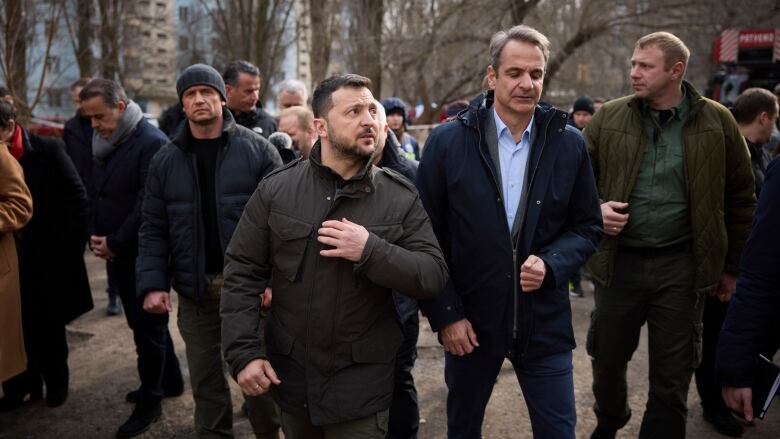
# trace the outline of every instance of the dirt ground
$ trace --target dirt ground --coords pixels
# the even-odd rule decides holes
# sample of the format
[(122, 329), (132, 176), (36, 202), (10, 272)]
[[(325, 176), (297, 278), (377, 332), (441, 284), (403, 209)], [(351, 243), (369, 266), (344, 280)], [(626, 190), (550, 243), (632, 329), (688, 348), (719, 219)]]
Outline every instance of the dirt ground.
[[(106, 317), (105, 312), (107, 298), (105, 292), (106, 279), (102, 264), (95, 258), (87, 256), (96, 308), (67, 327), (70, 349), (71, 388), (69, 399), (63, 406), (53, 409), (46, 407), (42, 401), (25, 404), (22, 409), (0, 415), (0, 438), (112, 438), (117, 428), (129, 415), (133, 406), (124, 402), (124, 394), (138, 386), (132, 335), (123, 317)], [(446, 389), (443, 378), (443, 352), (423, 318), (419, 344), (419, 355), (415, 372), (423, 421), (419, 435), (421, 439), (446, 437)], [(528, 414), (513, 372), (507, 361), (501, 372), (486, 414), (483, 432), (484, 438), (532, 438)], [(596, 424), (592, 411), (591, 370), (584, 346), (590, 311), (593, 305), (590, 290), (585, 298), (572, 300), (574, 327), (579, 346), (574, 352), (574, 371), (578, 421), (576, 437), (587, 438)], [(163, 401), (163, 417), (141, 438), (194, 438), (192, 423), (193, 402), (188, 382), (183, 396)], [(646, 398), (647, 384), (647, 360), (646, 341), (643, 333), (643, 340), (629, 367), (630, 402), (634, 417), (617, 437), (632, 438), (637, 436)], [(688, 438), (721, 438), (702, 418), (698, 397), (692, 385), (689, 402)], [(776, 402), (764, 420), (746, 428), (744, 438), (780, 438), (780, 403)], [(236, 438), (252, 438), (248, 420), (239, 413), (241, 397), (233, 382), (234, 421)], [(184, 354), (184, 346), (172, 315), (170, 328), (184, 373), (188, 376)]]

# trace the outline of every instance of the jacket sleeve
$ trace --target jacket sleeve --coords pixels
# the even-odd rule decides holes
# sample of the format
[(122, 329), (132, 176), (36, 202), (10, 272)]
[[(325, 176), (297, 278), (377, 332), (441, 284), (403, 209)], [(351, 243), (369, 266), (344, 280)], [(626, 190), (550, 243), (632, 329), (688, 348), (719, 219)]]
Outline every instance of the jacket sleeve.
[[(428, 214), (434, 231), (437, 237), (446, 261), (450, 261), (450, 245), (451, 241), (447, 217), (449, 210), (445, 155), (446, 143), (441, 140), (438, 131), (434, 130), (429, 137), (424, 148), (425, 152), (418, 168), (417, 177), (417, 185), (422, 203)], [(433, 330), (438, 331), (443, 327), (449, 324), (465, 318), (461, 299), (454, 287), (451, 278), (435, 299), (420, 301), (420, 306), (426, 315)]]
[(10, 153), (6, 145), (0, 141), (0, 233), (12, 232), (20, 229), (31, 219), (33, 212), (32, 198), (29, 190), (24, 181), (22, 168)]
[(151, 291), (169, 291), (171, 282), (169, 262), (170, 252), (170, 238), (167, 211), (163, 195), (164, 184), (160, 172), (160, 156), (156, 156), (149, 165), (142, 209), (142, 221), (139, 231), (139, 240), (136, 273), (137, 293), (141, 298)]
[(251, 361), (258, 358), (265, 358), (265, 350), (261, 343), (258, 330), (262, 326), (260, 311), (260, 296), (268, 282), (271, 274), (270, 251), (270, 229), (268, 223), (269, 210), (263, 192), (265, 187), (265, 180), (259, 186), (247, 203), (243, 214), (237, 225), (225, 254), (224, 283), (221, 295), (220, 312), (222, 324), (222, 343), (225, 359), (234, 378)]
[(749, 387), (753, 384), (753, 372), (756, 358), (771, 340), (770, 334), (776, 333), (778, 315), (780, 314), (780, 269), (780, 234), (777, 230), (780, 226), (780, 163), (775, 159), (769, 166), (766, 179), (759, 201), (754, 224), (742, 257), (736, 291), (729, 304), (727, 314), (719, 338), (716, 357), (716, 368), (719, 380), (724, 386)]
[(755, 184), (749, 152), (743, 136), (742, 136), (732, 115), (726, 110), (722, 110), (722, 122), (725, 138), (726, 157), (725, 170), (724, 217), (728, 239), (728, 249), (724, 269), (726, 273), (736, 274), (738, 270), (739, 259), (749, 233), (755, 207)]
[(448, 277), (448, 270), (428, 217), (418, 197), (416, 195), (402, 222), (402, 236), (394, 243), (387, 242), (373, 233), (369, 234), (361, 259), (355, 266), (355, 272), (364, 275), (377, 285), (381, 285), (415, 298), (433, 298), (441, 291)]
[(553, 288), (567, 283), (570, 279), (596, 250), (603, 231), (603, 223), (597, 189), (589, 157), (581, 138), (577, 134), (576, 141), (580, 150), (580, 159), (575, 181), (566, 214), (566, 220), (562, 229), (562, 233), (552, 242), (540, 249), (536, 254), (547, 264), (548, 270), (545, 281), (554, 281)]
[(154, 155), (166, 141), (165, 139), (155, 139), (150, 145), (145, 145), (140, 153), (137, 172), (139, 184), (135, 203), (131, 212), (116, 231), (108, 236), (107, 240), (109, 248), (117, 255), (132, 254), (136, 252), (137, 238), (141, 222), (141, 206), (143, 202), (144, 193), (149, 164)]
[(89, 215), (89, 204), (86, 189), (71, 159), (66, 155), (64, 142), (56, 140), (46, 140), (51, 142), (47, 147), (55, 173), (52, 177), (57, 179), (57, 186), (61, 199), (61, 205), (69, 209), (62, 213), (61, 219), (69, 237), (78, 238), (79, 242), (86, 234)]

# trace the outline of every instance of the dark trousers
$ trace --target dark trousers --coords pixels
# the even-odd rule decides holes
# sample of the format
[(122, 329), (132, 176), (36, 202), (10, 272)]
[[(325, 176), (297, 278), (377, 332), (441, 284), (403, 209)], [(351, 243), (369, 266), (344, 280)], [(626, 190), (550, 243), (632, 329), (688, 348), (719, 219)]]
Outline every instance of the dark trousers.
[[(512, 360), (515, 372), (528, 408), (534, 436), (540, 438), (574, 438), (576, 419), (572, 367), (572, 351), (535, 358), (525, 358), (521, 361)], [(445, 353), (445, 380), (448, 388), (447, 409), (448, 438), (478, 439), (482, 437), (481, 431), (485, 410), (505, 357), (495, 356), (478, 347), (472, 353), (461, 357)]]
[(23, 325), (25, 348), (28, 360), (26, 371), (2, 383), (4, 396), (12, 400), (21, 400), (29, 393), (36, 396), (42, 395), (42, 387), (45, 382), (48, 392), (67, 389), (69, 381), (69, 371), (67, 362), (68, 354), (65, 325), (56, 318), (44, 318), (47, 316), (29, 316), (29, 306), (25, 306), (23, 297), (22, 304), (23, 310), (28, 307), (27, 312), (23, 312)]
[(405, 321), (402, 328), (404, 337), (403, 342), (396, 355), (394, 385), (393, 396), (389, 414), (388, 433), (387, 437), (393, 439), (413, 439), (417, 437), (419, 426), (419, 410), (416, 390), (412, 372), (417, 356), (417, 351), (416, 347), (419, 334), (419, 315), (415, 313)]
[(708, 410), (715, 410), (720, 406), (725, 410), (726, 406), (721, 395), (721, 387), (716, 383), (715, 362), (715, 355), (720, 332), (728, 309), (728, 303), (721, 303), (717, 297), (708, 296), (705, 301), (705, 305), (703, 313), (702, 360), (695, 373), (696, 386), (700, 397), (702, 406)]
[(626, 367), (638, 345), (641, 328), (646, 321), (648, 328), (649, 372), (649, 393), (639, 438), (685, 438), (687, 410), (687, 396), (691, 377), (701, 358), (701, 318), (704, 301), (694, 292), (694, 266), (691, 252), (687, 249), (672, 253), (631, 251), (619, 249), (616, 257), (612, 285), (608, 287), (597, 284), (595, 291), (595, 306), (588, 335), (587, 349), (592, 359), (593, 376), (594, 408), (600, 427), (620, 429), (628, 422), (631, 414), (627, 401)]
[[(185, 345), (195, 406), (194, 421), (198, 438), (233, 437), (233, 426), (231, 394), (227, 379), (226, 365), (222, 357), (221, 342), (221, 321), (219, 313), (218, 287), (212, 297), (204, 298), (200, 303), (179, 295), (179, 307), (177, 323)], [(249, 410), (249, 420), (256, 438), (261, 439), (277, 438), (281, 423), (279, 410), (268, 393), (255, 397), (245, 396)]]
[(300, 418), (285, 412), (281, 413), (284, 433), (286, 439), (383, 439), (387, 436), (388, 410), (384, 410), (374, 414), (358, 419), (320, 426), (313, 426), (308, 418)]
[(139, 403), (146, 405), (158, 404), (163, 399), (163, 387), (180, 388), (183, 381), (179, 364), (168, 329), (168, 314), (152, 314), (143, 310), (142, 302), (136, 294), (135, 277), (135, 258), (131, 257), (122, 258), (118, 257), (107, 263), (107, 275), (112, 279), (122, 301), (128, 325), (132, 329), (137, 355), (137, 368), (141, 382)]

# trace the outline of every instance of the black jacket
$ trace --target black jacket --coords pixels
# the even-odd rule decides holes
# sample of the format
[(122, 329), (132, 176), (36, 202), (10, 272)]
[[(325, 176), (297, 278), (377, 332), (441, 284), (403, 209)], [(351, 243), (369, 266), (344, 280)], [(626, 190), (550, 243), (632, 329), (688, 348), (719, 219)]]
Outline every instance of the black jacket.
[[(142, 296), (153, 290), (169, 290), (172, 285), (179, 294), (197, 301), (203, 297), (205, 285), (205, 236), (195, 155), (190, 146), (191, 137), (189, 125), (185, 123), (174, 139), (162, 148), (154, 158), (150, 167), (143, 207), (143, 223), (140, 230), (139, 254), (136, 265), (138, 294)], [(274, 169), (281, 166), (281, 160), (275, 148), (259, 135), (235, 123), (229, 112), (225, 109), (222, 134), (227, 140), (225, 147), (218, 152), (216, 170), (217, 219), (221, 249), (225, 250), (247, 201), (262, 178)]]
[(128, 139), (120, 145), (107, 157), (105, 166), (93, 160), (93, 171), (92, 176), (95, 193), (91, 201), (92, 206), (91, 213), (90, 234), (108, 237), (108, 247), (120, 258), (135, 258), (138, 250), (138, 232), (141, 221), (141, 208), (148, 167), (153, 156), (168, 140), (162, 132), (150, 124), (146, 119), (142, 119)]
[(780, 162), (775, 158), (767, 168), (766, 177), (758, 203), (751, 232), (742, 254), (736, 290), (729, 304), (727, 313), (719, 338), (716, 357), (716, 367), (719, 380), (724, 386), (739, 387), (750, 387), (753, 383), (753, 373), (757, 356), (769, 347), (773, 353), (777, 347), (768, 344), (776, 342), (780, 329), (780, 260), (780, 187)]
[(65, 123), (63, 134), (63, 140), (65, 144), (65, 151), (70, 158), (89, 195), (92, 191), (90, 184), (93, 164), (92, 143), (93, 130), (90, 119), (81, 116), (77, 114)]
[(270, 135), (278, 130), (278, 124), (275, 119), (261, 108), (257, 107), (252, 111), (247, 113), (233, 114), (236, 123), (249, 129), (261, 135), (267, 139)]
[[(401, 146), (393, 132), (388, 130), (388, 135), (385, 147), (383, 148), (382, 155), (378, 166), (390, 169), (399, 173), (413, 183), (416, 181), (417, 169), (419, 165), (417, 161), (408, 159), (400, 154), (400, 150)], [(394, 301), (399, 320), (402, 324), (418, 311), (418, 305), (416, 299), (394, 291), (393, 296)]]
[[(568, 293), (568, 280), (595, 251), (602, 232), (602, 221), (593, 172), (582, 135), (576, 129), (567, 126), (567, 114), (546, 105), (537, 106), (534, 118), (535, 139), (529, 152), (528, 185), (525, 189), (526, 209), (521, 230), (513, 237), (508, 226), (496, 167), (491, 159), (486, 139), (487, 118), (492, 118), (492, 92), (475, 99), (457, 119), (435, 128), (429, 136), (418, 172), (418, 186), (422, 200), (429, 214), (451, 272), (451, 279), (436, 301), (420, 302), (434, 330), (466, 317), (473, 325), (481, 347), (498, 356), (540, 356), (572, 350), (575, 346)], [(547, 268), (547, 274), (540, 290), (524, 295), (519, 288), (519, 267), (531, 253), (543, 259)]]
[(89, 208), (86, 191), (76, 170), (65, 152), (65, 145), (58, 139), (41, 137), (24, 132), (24, 153), (19, 161), (24, 171), (25, 181), (31, 192), (33, 201), (33, 216), (29, 223), (21, 230), (18, 256), (21, 291), (24, 302), (25, 318), (38, 322), (52, 319), (65, 324), (91, 309), (93, 305), (90, 287), (83, 255)]
[[(255, 358), (267, 358), (282, 382), (270, 390), (282, 410), (320, 425), (358, 419), (388, 408), (392, 400), (394, 360), (402, 339), (390, 291), (396, 290), (415, 297), (432, 297), (444, 286), (447, 276), (447, 269), (429, 221), (413, 185), (393, 171), (369, 165), (346, 182), (320, 162), (320, 143), (316, 143), (308, 160), (298, 160), (264, 179), (248, 203), (226, 253), (221, 305), (223, 349), (234, 376)], [(344, 218), (364, 226), (370, 233), (359, 262), (320, 255), (327, 246), (318, 242), (317, 235), (323, 221)], [(272, 274), (273, 304), (265, 328), (265, 345), (257, 334), (261, 319), (258, 292), (262, 291)]]

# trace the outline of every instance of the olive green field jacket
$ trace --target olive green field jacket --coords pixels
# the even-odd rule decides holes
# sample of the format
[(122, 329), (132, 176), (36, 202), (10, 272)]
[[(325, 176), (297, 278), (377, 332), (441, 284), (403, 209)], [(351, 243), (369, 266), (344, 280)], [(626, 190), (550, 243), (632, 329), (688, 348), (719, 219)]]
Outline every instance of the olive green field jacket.
[[(695, 286), (698, 293), (708, 292), (716, 286), (723, 272), (736, 275), (741, 253), (749, 232), (755, 207), (754, 182), (748, 149), (731, 113), (720, 104), (701, 96), (691, 84), (684, 80), (683, 86), (690, 101), (690, 113), (683, 129), (684, 174), (686, 180), (688, 204), (693, 239), (692, 243), (695, 269)], [(639, 98), (631, 95), (608, 102), (596, 113), (584, 132), (602, 202), (611, 201), (627, 202), (636, 183), (646, 146), (646, 139)], [(596, 254), (590, 258), (586, 266), (596, 281), (604, 285), (610, 285), (614, 269), (615, 256), (620, 237), (605, 236)]]

